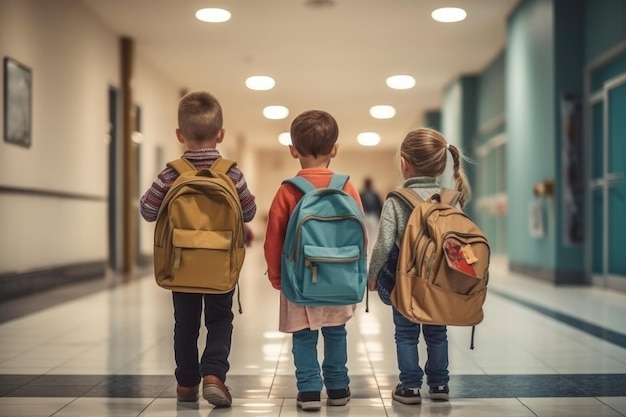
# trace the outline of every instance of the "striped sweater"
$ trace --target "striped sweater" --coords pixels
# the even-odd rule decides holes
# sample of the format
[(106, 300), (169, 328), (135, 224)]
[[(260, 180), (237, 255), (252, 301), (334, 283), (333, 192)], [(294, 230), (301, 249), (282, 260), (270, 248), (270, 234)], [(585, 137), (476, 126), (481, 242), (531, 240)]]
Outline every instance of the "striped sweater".
[[(162, 203), (167, 192), (178, 177), (178, 173), (172, 168), (167, 167), (159, 173), (152, 185), (140, 199), (140, 211), (143, 218), (148, 221), (155, 221)], [(257, 209), (254, 195), (250, 192), (243, 174), (240, 169), (234, 166), (227, 173), (228, 177), (232, 180), (236, 187), (241, 203), (244, 221), (249, 222), (253, 219)], [(209, 168), (220, 156), (219, 151), (213, 147), (208, 149), (192, 150), (185, 151), (182, 157), (190, 161), (197, 169)]]

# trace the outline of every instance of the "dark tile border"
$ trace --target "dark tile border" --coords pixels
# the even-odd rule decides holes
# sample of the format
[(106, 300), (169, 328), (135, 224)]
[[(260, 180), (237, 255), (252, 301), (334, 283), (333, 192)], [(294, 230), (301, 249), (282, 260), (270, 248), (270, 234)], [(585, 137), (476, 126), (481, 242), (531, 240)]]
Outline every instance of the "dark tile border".
[[(450, 388), (452, 398), (517, 398), (540, 397), (609, 397), (626, 395), (626, 374), (555, 374), (550, 375), (451, 375)], [(173, 376), (159, 375), (44, 375), (0, 375), (0, 397), (95, 397), (118, 398), (176, 398), (176, 383)], [(227, 383), (234, 398), (295, 398), (297, 393), (295, 376), (278, 376), (274, 378), (254, 375), (234, 375), (228, 377)], [(387, 397), (397, 382), (397, 375), (391, 375), (377, 378), (377, 383), (372, 376), (351, 376), (351, 389), (353, 398), (366, 398)], [(425, 383), (422, 388), (427, 392)]]

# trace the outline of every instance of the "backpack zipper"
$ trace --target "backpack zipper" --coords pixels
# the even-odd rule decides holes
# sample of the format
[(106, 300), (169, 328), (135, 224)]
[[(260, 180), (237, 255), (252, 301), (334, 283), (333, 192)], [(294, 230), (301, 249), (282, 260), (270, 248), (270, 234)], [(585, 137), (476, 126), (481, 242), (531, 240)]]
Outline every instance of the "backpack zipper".
[(311, 282), (315, 284), (318, 281), (317, 276), (317, 263), (321, 262), (328, 263), (343, 263), (356, 262), (359, 260), (359, 256), (353, 256), (355, 257), (345, 258), (319, 257), (310, 257), (305, 259), (305, 266), (311, 268), (312, 278)]
[[(451, 231), (446, 233), (442, 236), (442, 240), (444, 240), (452, 236), (458, 236), (464, 238), (471, 238), (472, 243), (485, 243), (488, 247), (488, 243), (486, 239), (481, 236), (477, 235), (473, 233), (464, 233)], [(461, 239), (456, 239), (459, 240)]]
[(362, 220), (356, 216), (351, 214), (346, 215), (329, 217), (313, 215), (308, 215), (301, 219), (298, 224), (297, 229), (295, 243), (290, 256), (290, 260), (294, 262), (297, 261), (298, 254), (296, 249), (300, 247), (301, 237), (301, 228), (304, 223), (309, 220), (332, 221), (337, 220), (352, 219), (356, 220), (360, 224), (364, 237), (365, 235), (365, 226)]

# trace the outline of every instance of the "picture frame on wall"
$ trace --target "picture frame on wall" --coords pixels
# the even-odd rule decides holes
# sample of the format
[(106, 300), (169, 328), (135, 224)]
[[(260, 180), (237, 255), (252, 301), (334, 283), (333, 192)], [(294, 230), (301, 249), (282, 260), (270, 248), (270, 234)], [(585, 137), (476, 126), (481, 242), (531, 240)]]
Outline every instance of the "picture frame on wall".
[(23, 64), (9, 57), (4, 57), (3, 63), (4, 75), (4, 141), (10, 143), (30, 148), (32, 140), (32, 72), (30, 68)]

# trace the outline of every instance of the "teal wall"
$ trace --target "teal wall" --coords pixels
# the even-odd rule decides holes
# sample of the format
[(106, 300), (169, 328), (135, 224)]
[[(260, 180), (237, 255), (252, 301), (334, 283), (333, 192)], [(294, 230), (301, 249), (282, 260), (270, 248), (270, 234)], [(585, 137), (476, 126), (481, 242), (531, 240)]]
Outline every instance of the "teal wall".
[[(507, 21), (507, 42), (503, 51), (479, 75), (461, 75), (444, 90), (441, 125), (443, 134), (473, 159), (475, 148), (502, 132), (508, 139), (504, 150), (506, 189), (508, 208), (505, 227), (494, 222), (493, 216), (478, 212), (475, 217), (493, 243), (501, 236), (505, 244), (496, 244), (495, 253), (503, 246), (512, 267), (561, 283), (577, 284), (584, 282), (584, 245), (568, 242), (564, 200), (564, 140), (561, 102), (564, 97), (582, 98), (585, 67), (609, 51), (626, 43), (626, 0), (522, 0)], [(544, 225), (544, 236), (532, 236), (530, 229), (530, 206), (537, 203), (541, 205)], [(476, 185), (473, 165), (465, 164), (477, 198), (494, 193), (492, 183), (484, 180)], [(555, 188), (553, 196), (536, 197), (533, 191), (535, 184), (547, 180), (554, 181)], [(626, 59), (623, 55), (609, 69), (617, 74), (626, 71)], [(488, 166), (490, 175), (499, 175), (494, 167)], [(606, 79), (607, 74), (601, 73), (598, 78)]]
[[(579, 283), (583, 281), (584, 249), (583, 244), (569, 244), (566, 240), (563, 185), (566, 179), (562, 172), (563, 142), (561, 99), (567, 97), (582, 98), (585, 31), (585, 0), (525, 0), (510, 17), (505, 64), (507, 138), (507, 189), (509, 201), (509, 214), (507, 226), (509, 262), (523, 269), (537, 270), (559, 283)], [(541, 204), (544, 222), (544, 236), (531, 236), (529, 229), (529, 205)], [(535, 197), (533, 193), (533, 184), (550, 179), (555, 183), (554, 196)]]
[(510, 264), (530, 269), (551, 270), (556, 268), (555, 242), (556, 238), (555, 221), (555, 206), (553, 198), (543, 198), (545, 233), (542, 238), (531, 237), (529, 230), (529, 207), (536, 199), (533, 193), (534, 184), (547, 179), (554, 179), (557, 174), (555, 160), (555, 132), (554, 51), (554, 10), (552, 0), (529, 0), (521, 3), (511, 17), (508, 25), (507, 46), (505, 58), (506, 124), (507, 139), (506, 170), (508, 199), (507, 246)]
[(494, 60), (490, 63), (480, 75), (478, 79), (477, 126), (482, 133), (491, 134), (493, 130), (502, 130), (502, 125), (493, 126), (493, 121), (504, 116), (505, 100), (505, 95), (504, 91), (505, 85), (505, 54), (502, 52), (496, 56)]

